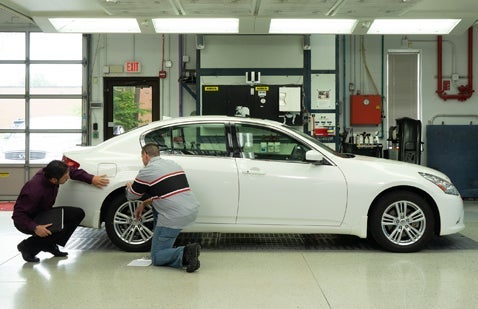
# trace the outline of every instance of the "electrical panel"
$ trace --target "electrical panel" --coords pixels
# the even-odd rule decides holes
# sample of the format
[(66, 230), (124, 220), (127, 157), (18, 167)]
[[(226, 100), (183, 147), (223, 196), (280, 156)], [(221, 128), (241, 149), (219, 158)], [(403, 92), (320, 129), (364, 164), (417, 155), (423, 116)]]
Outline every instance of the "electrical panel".
[(351, 104), (350, 109), (351, 115), (351, 119), (350, 121), (351, 125), (376, 125), (381, 124), (382, 118), (382, 110), (381, 95), (351, 95)]
[(312, 132), (313, 136), (320, 137), (332, 137), (336, 135), (336, 117), (335, 113), (312, 113), (311, 115), (313, 123), (313, 127)]
[(203, 85), (202, 90), (202, 102), (201, 115), (222, 115), (248, 117), (274, 120), (288, 125), (295, 126), (303, 125), (301, 106), (301, 87), (284, 86), (276, 85), (261, 85)]

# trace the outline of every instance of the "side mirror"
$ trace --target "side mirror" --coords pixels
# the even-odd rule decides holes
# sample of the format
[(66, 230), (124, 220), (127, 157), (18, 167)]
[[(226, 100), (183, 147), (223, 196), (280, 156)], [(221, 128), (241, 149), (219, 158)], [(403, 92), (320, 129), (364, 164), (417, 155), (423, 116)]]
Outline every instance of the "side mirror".
[(310, 150), (306, 152), (305, 156), (306, 160), (315, 164), (319, 164), (319, 165), (324, 163), (324, 156), (319, 152), (315, 150)]

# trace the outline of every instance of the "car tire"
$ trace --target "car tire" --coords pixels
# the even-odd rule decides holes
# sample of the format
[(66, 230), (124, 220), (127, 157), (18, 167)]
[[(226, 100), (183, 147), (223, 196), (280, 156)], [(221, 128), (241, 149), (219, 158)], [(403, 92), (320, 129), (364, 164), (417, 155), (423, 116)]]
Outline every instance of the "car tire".
[(145, 252), (150, 250), (152, 237), (154, 230), (154, 214), (151, 206), (146, 206), (143, 212), (141, 219), (137, 220), (134, 216), (135, 209), (140, 205), (141, 201), (128, 201), (124, 195), (119, 195), (115, 197), (107, 210), (105, 217), (105, 226), (108, 237), (116, 246), (125, 251), (132, 252)]
[(369, 232), (378, 245), (386, 250), (394, 252), (415, 252), (420, 250), (430, 241), (434, 234), (435, 224), (435, 219), (431, 208), (428, 202), (420, 196), (412, 192), (405, 191), (389, 193), (380, 198), (374, 205), (369, 218)]

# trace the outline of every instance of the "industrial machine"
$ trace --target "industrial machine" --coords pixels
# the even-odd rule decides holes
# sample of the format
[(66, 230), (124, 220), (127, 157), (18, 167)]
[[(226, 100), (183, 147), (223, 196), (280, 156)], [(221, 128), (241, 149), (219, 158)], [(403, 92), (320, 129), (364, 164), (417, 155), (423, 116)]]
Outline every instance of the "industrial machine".
[(421, 121), (406, 117), (402, 118), (396, 119), (396, 126), (390, 127), (389, 132), (389, 139), (388, 137), (389, 146), (387, 151), (385, 157), (390, 159), (394, 159), (411, 163), (420, 164), (421, 160), (421, 150), (423, 142), (421, 140)]

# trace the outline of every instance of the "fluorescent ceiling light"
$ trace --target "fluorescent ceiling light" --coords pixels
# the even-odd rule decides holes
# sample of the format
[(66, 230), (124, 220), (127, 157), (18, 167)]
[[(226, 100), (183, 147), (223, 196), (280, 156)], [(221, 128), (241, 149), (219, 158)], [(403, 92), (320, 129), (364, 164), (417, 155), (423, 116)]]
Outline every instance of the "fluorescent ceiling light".
[(140, 29), (136, 19), (132, 18), (49, 18), (50, 23), (53, 25), (58, 32), (88, 33), (141, 33)]
[(158, 18), (152, 20), (156, 33), (196, 33), (200, 34), (215, 33), (239, 33), (239, 18)]
[(462, 19), (375, 19), (366, 34), (431, 34), (438, 35), (450, 33), (453, 29)]
[(353, 31), (357, 23), (357, 19), (271, 19), (269, 33), (277, 33), (300, 34), (351, 34)]

